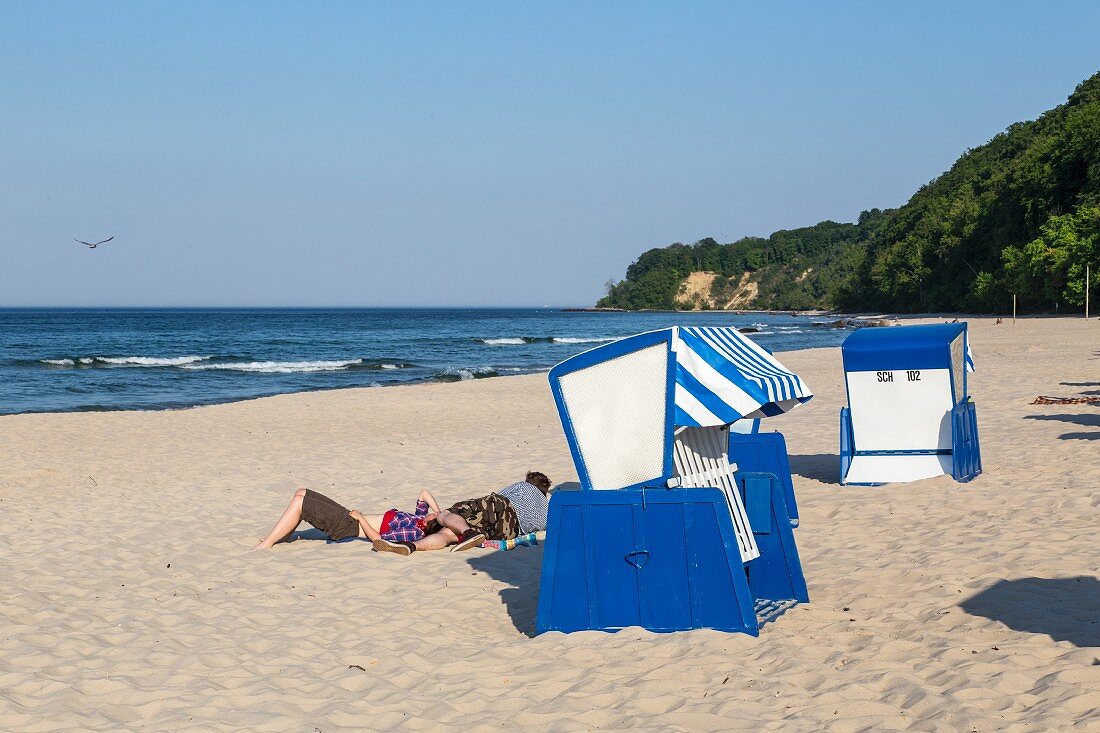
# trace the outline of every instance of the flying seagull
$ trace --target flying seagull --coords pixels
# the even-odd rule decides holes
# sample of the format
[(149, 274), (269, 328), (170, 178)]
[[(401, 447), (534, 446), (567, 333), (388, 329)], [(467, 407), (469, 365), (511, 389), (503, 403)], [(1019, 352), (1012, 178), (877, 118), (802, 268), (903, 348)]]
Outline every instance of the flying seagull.
[(99, 245), (110, 241), (114, 239), (114, 235), (108, 238), (94, 243), (87, 242), (82, 240), (74, 239), (76, 241), (87, 246), (92, 249), (96, 248)]

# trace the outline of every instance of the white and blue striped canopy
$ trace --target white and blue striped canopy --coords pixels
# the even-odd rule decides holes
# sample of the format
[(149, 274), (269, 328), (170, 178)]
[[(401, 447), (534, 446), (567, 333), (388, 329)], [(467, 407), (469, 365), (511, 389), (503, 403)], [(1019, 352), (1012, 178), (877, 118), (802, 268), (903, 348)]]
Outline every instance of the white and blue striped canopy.
[(672, 347), (675, 357), (674, 425), (691, 427), (725, 425), (744, 418), (753, 419), (778, 415), (810, 400), (813, 394), (801, 379), (782, 365), (767, 351), (732, 327), (674, 327), (672, 335)]
[(585, 489), (621, 489), (661, 482), (674, 475), (673, 448), (676, 428), (720, 426), (782, 414), (811, 399), (813, 395), (799, 377), (787, 369), (768, 352), (733, 328), (697, 328), (673, 327), (631, 336), (590, 349), (555, 366), (547, 375), (581, 483)]

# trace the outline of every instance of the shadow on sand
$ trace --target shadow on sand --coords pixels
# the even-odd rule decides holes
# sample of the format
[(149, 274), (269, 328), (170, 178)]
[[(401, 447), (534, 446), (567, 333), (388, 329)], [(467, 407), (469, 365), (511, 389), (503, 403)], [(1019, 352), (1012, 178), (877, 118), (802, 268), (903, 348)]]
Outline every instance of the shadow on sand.
[(302, 530), (297, 530), (290, 535), (286, 542), (294, 542), (299, 540), (314, 541), (327, 541), (329, 538), (327, 534), (316, 528), (309, 528)]
[(1068, 641), (1079, 647), (1100, 647), (1100, 578), (1086, 576), (1062, 578), (1041, 578), (1031, 577), (1013, 580), (1001, 580), (958, 605), (969, 614), (1000, 621), (1013, 630), (1048, 635), (1055, 641)]
[[(501, 589), (500, 594), (515, 628), (521, 633), (529, 637), (535, 636), (541, 571), (545, 542), (541, 542), (537, 547), (518, 547), (509, 551), (489, 551), (470, 558), (470, 565), (473, 569), (511, 587)], [(581, 489), (579, 482), (571, 481), (557, 484), (551, 492), (551, 496), (560, 491), (576, 491)]]
[[(1094, 414), (1070, 414), (1033, 415), (1024, 416), (1024, 419), (1046, 421), (1059, 421), (1089, 427), (1100, 427), (1100, 413)], [(1100, 432), (1072, 432), (1063, 434), (1058, 437), (1063, 440), (1100, 440)]]
[(838, 454), (808, 454), (804, 455), (789, 455), (789, 461), (792, 473), (810, 479), (829, 484), (839, 484), (839, 475), (840, 467)]
[(537, 547), (521, 547), (508, 551), (478, 551), (478, 555), (470, 559), (469, 564), (474, 570), (484, 573), (494, 580), (511, 586), (500, 590), (501, 598), (516, 629), (528, 637), (535, 637), (539, 587), (544, 544), (540, 543)]

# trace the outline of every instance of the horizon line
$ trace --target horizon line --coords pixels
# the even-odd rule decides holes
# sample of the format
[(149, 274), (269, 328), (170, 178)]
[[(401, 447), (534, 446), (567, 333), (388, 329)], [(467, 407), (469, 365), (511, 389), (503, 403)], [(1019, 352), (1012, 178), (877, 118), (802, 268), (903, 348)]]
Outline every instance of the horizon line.
[(404, 309), (417, 310), (440, 309), (506, 309), (510, 310), (525, 309), (535, 310), (573, 308), (589, 308), (593, 306), (560, 304), (554, 305), (239, 305), (69, 305), (18, 305), (0, 304), (0, 310), (82, 310), (127, 310), (146, 309), (169, 310), (173, 309), (184, 310), (276, 309), (323, 310), (386, 309)]

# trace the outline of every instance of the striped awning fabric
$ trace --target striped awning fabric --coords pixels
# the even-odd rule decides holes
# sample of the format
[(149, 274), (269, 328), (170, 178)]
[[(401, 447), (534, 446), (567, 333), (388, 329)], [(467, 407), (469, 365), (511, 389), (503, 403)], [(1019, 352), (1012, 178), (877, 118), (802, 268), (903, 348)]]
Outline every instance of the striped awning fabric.
[(672, 348), (675, 354), (674, 425), (684, 427), (695, 427), (724, 425), (743, 418), (751, 419), (774, 416), (788, 411), (812, 398), (812, 393), (798, 376), (788, 370), (769, 353), (732, 327), (678, 327), (673, 329)]

